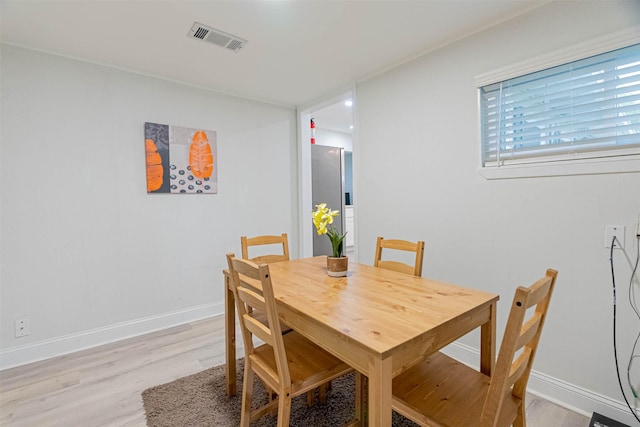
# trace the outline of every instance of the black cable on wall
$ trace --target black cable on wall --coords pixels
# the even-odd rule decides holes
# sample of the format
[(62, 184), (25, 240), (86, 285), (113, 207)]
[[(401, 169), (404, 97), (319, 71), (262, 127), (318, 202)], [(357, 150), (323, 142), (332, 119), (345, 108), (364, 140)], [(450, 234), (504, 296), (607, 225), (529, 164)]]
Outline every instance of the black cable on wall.
[[(639, 423), (640, 419), (637, 414), (628, 401), (621, 379), (618, 361), (616, 331), (616, 320), (617, 308), (616, 293), (615, 274), (613, 260), (613, 250), (617, 239), (615, 236), (612, 238), (609, 261), (610, 259), (613, 293), (613, 335), (614, 357), (618, 382), (623, 397), (630, 411)], [(636, 314), (640, 317), (638, 310), (631, 296), (632, 294), (632, 284), (638, 265), (638, 261), (640, 258), (640, 235), (637, 236), (638, 243), (637, 246), (638, 246), (635, 266), (631, 275), (629, 295), (630, 295), (630, 302)], [(637, 392), (630, 379), (630, 370), (634, 356), (636, 346), (640, 337), (639, 333), (634, 345), (627, 370), (627, 378), (633, 394), (637, 399), (638, 395)]]

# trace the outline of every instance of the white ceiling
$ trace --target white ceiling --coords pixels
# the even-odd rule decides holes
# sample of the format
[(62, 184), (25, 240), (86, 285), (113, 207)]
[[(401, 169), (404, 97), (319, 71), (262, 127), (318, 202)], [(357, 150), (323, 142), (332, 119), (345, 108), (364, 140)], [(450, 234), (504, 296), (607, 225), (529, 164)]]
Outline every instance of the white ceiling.
[[(1, 0), (0, 5), (0, 35), (3, 42), (112, 66), (248, 98), (290, 107), (307, 104), (426, 52), (549, 2), (549, 0), (473, 0), (370, 1), (364, 0), (340, 1), (271, 1), (101, 0), (65, 1)], [(249, 40), (239, 53), (186, 36), (195, 21)]]
[[(543, 4), (549, 0), (521, 0), (317, 1), (147, 1), (97, 0), (65, 1), (1, 0), (0, 35), (4, 42), (116, 67), (248, 98), (291, 107), (307, 104), (321, 97), (344, 90), (357, 82), (424, 53)], [(351, 134), (353, 114), (343, 101), (351, 96), (346, 93), (337, 103), (312, 111), (317, 127)], [(195, 22), (207, 25), (249, 41), (239, 53), (186, 36)]]
[(319, 129), (326, 129), (351, 134), (353, 133), (353, 113), (352, 106), (347, 106), (344, 101), (351, 100), (350, 93), (342, 96), (340, 101), (331, 105), (311, 110), (311, 117), (314, 119), (315, 127)]

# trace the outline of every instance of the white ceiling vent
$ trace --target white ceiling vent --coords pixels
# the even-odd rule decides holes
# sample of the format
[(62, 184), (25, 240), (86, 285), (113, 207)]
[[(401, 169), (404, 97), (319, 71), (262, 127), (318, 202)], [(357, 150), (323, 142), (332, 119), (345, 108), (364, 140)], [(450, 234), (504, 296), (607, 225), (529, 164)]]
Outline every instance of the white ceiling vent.
[(238, 52), (247, 42), (247, 40), (201, 24), (197, 22), (195, 22), (188, 34), (188, 37), (198, 39), (207, 42)]

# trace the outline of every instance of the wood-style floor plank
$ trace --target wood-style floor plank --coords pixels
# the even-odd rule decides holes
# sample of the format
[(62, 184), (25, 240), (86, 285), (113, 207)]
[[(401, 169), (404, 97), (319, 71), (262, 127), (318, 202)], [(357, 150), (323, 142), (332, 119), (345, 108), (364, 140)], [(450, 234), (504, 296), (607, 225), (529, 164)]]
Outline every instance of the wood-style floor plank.
[[(0, 371), (0, 426), (39, 426), (146, 426), (141, 394), (143, 390), (224, 363), (224, 320), (223, 315), (207, 319), (44, 361)], [(590, 420), (586, 417), (534, 396), (529, 396), (527, 419), (529, 427), (546, 427), (550, 425), (572, 427), (587, 427)], [(242, 343), (239, 336), (237, 342)]]

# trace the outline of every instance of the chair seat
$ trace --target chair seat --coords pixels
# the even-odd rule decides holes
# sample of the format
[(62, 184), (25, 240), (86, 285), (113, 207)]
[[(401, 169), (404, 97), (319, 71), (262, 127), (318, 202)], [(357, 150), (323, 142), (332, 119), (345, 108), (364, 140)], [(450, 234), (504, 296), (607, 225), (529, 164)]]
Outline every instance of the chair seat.
[[(443, 353), (437, 352), (416, 365), (405, 371), (393, 379), (393, 406), (396, 411), (426, 425), (445, 427), (467, 427), (480, 426), (480, 416), (489, 388), (490, 378), (476, 370), (449, 357)], [(519, 406), (520, 401), (509, 392), (503, 403), (501, 414), (505, 421), (497, 425), (510, 425), (510, 421), (514, 418)], [(423, 415), (427, 413), (431, 414), (433, 418)]]
[[(288, 363), (291, 380), (291, 394), (296, 395), (315, 388), (320, 383), (345, 375), (353, 370), (349, 365), (338, 359), (295, 331), (282, 335)], [(276, 359), (274, 354), (273, 347), (265, 344), (256, 348), (254, 354), (249, 356), (256, 365), (265, 364), (274, 371), (276, 370)], [(273, 383), (272, 388), (277, 391), (277, 385)], [(263, 378), (264, 382), (269, 383), (268, 378)], [(319, 367), (324, 368), (319, 371)]]

